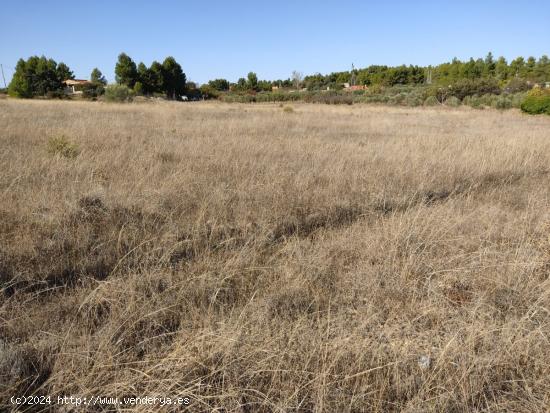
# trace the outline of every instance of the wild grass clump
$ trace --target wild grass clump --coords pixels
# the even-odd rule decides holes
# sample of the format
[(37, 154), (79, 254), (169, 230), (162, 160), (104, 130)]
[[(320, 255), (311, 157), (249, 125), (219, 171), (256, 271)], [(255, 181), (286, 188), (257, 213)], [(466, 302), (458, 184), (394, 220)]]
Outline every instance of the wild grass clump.
[(179, 161), (180, 159), (178, 155), (173, 152), (167, 151), (163, 151), (156, 154), (156, 158), (162, 163), (174, 163)]
[(293, 107), (289, 106), (284, 106), (283, 108), (283, 112), (286, 113), (294, 113), (294, 111)]
[(62, 135), (56, 137), (52, 137), (48, 140), (47, 145), (48, 152), (53, 155), (61, 156), (62, 157), (72, 159), (76, 158), (79, 154), (80, 150), (77, 144), (70, 141), (66, 136)]

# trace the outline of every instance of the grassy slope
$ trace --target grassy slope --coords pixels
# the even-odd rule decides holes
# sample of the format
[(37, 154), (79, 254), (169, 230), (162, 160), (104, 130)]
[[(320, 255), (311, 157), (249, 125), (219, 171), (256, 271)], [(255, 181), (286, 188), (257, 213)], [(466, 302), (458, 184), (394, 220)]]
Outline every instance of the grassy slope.
[[(550, 287), (548, 279), (550, 264), (549, 215), (550, 119), (509, 112), (295, 105), (291, 114), (274, 105), (171, 104), (115, 105), (69, 102), (24, 102), (0, 101), (0, 281), (5, 290), (0, 302), (0, 402), (12, 394), (191, 396), (194, 411), (209, 411), (214, 406), (230, 411), (492, 411), (543, 411), (550, 407)], [(79, 156), (70, 158), (48, 154), (48, 139), (62, 136), (79, 146)], [(422, 368), (417, 361), (427, 355), (429, 367)], [(158, 411), (158, 407), (141, 406), (141, 410)]]

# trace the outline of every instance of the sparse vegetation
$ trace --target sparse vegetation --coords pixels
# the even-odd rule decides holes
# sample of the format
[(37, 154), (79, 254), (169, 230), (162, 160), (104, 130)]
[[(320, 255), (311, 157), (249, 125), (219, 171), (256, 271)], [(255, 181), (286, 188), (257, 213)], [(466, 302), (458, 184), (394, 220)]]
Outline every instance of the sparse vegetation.
[[(439, 107), (424, 108), (293, 104), (301, 116), (285, 116), (279, 104), (231, 105), (222, 103), (117, 105), (59, 101), (4, 100), (0, 101), (0, 163), (0, 287), (0, 411), (10, 411), (10, 395), (184, 395), (191, 398), (190, 412), (545, 412), (550, 403), (550, 298), (548, 288), (550, 265), (549, 211), (550, 117), (523, 116), (517, 111), (476, 111)], [(386, 97), (406, 103), (411, 93), (402, 90)], [(76, 153), (81, 152), (71, 163), (58, 158)], [(142, 411), (158, 411), (159, 406), (139, 406)]]

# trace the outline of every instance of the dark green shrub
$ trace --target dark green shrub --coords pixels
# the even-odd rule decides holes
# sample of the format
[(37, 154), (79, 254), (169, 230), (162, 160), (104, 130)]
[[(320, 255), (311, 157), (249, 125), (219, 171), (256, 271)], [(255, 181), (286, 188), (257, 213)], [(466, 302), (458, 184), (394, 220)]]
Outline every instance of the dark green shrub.
[(526, 96), (521, 104), (521, 109), (525, 112), (531, 114), (541, 114), (545, 113), (550, 115), (550, 90), (534, 89)]
[(103, 85), (99, 83), (92, 83), (88, 85), (87, 85), (82, 88), (82, 97), (86, 99), (94, 100), (105, 92), (105, 89)]

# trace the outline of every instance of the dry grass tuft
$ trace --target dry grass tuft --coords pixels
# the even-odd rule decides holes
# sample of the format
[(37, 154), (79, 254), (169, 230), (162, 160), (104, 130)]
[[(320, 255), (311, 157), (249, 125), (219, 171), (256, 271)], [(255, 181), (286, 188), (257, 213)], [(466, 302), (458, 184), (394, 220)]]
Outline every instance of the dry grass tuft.
[(53, 137), (48, 140), (48, 152), (53, 155), (58, 155), (67, 158), (76, 158), (80, 152), (78, 147), (76, 144), (72, 143), (64, 136), (59, 136), (57, 137)]
[[(409, 109), (354, 106), (299, 105), (299, 117), (283, 116), (287, 109), (276, 105), (231, 106), (217, 103), (114, 105), (80, 102), (12, 101), (0, 101), (1, 146), (0, 212), (0, 410), (10, 410), (9, 396), (19, 394), (192, 397), (191, 411), (264, 412), (300, 411), (331, 412), (468, 412), (473, 411), (546, 412), (550, 407), (550, 218), (549, 212), (550, 119), (505, 112), (442, 108)], [(158, 411), (160, 406), (140, 406), (141, 411)]]

